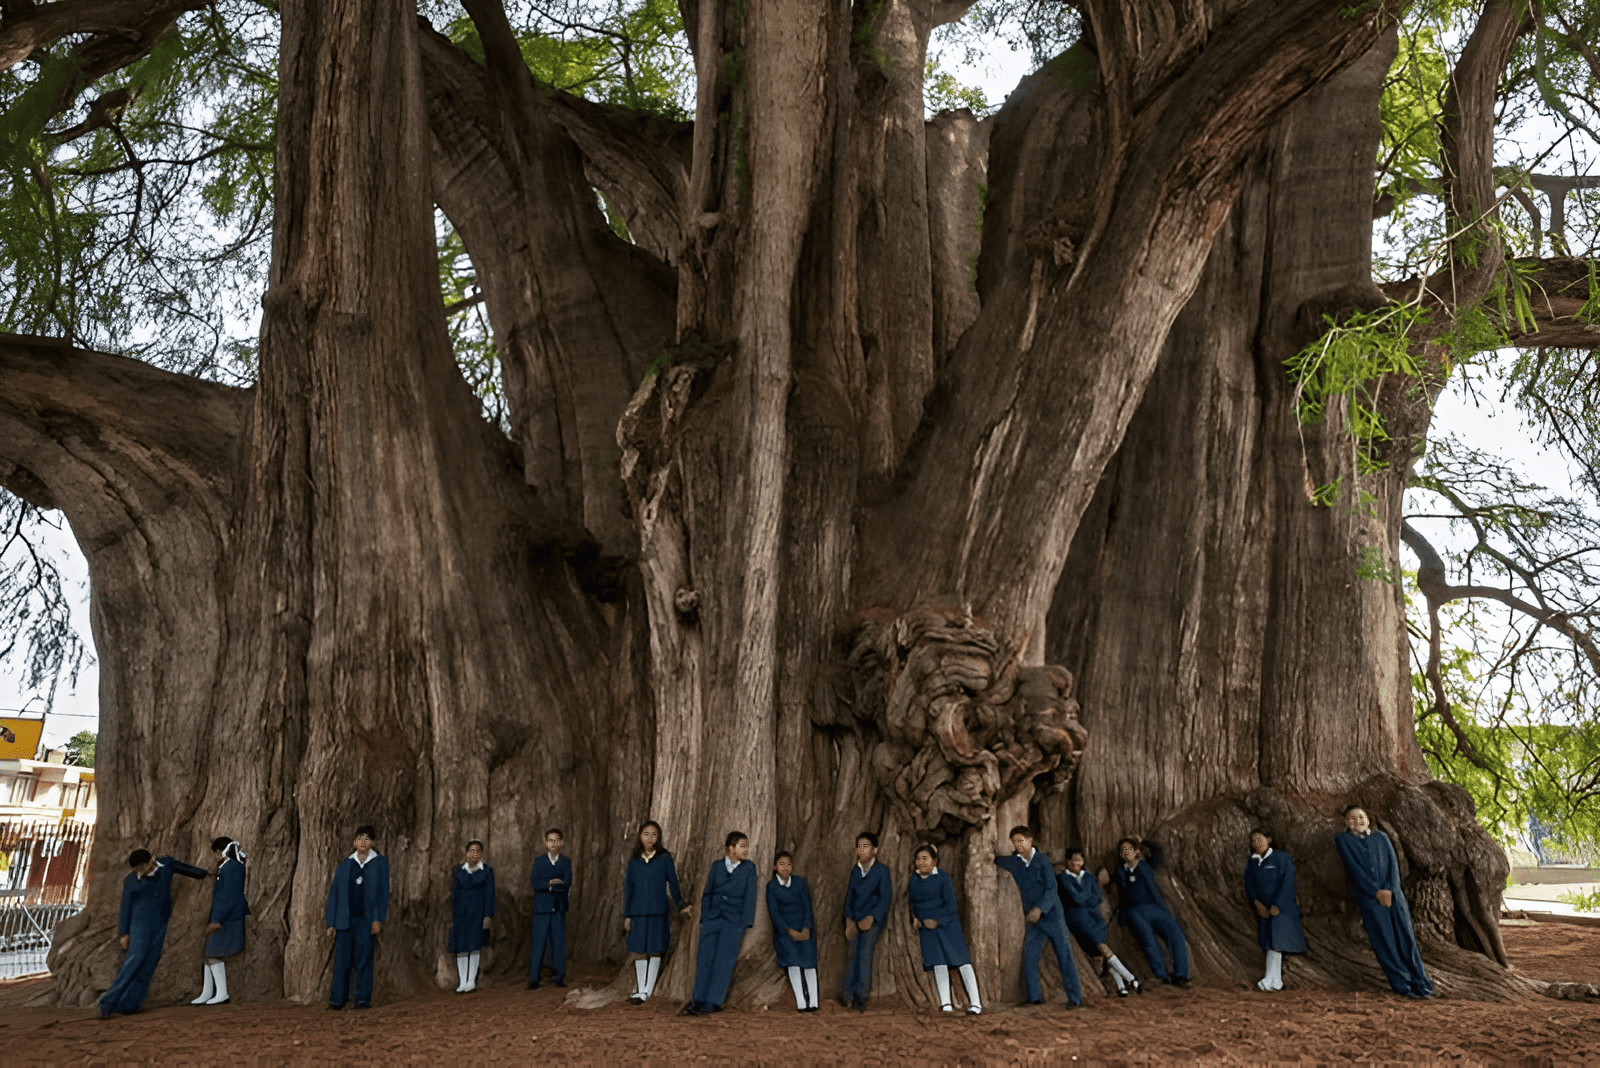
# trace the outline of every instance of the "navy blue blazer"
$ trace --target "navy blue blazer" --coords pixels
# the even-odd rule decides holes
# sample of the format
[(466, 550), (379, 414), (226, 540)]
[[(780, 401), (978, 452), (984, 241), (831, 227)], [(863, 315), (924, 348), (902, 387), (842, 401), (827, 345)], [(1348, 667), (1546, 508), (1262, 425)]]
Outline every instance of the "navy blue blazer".
[(739, 862), (732, 874), (728, 872), (723, 858), (712, 861), (703, 892), (701, 904), (701, 923), (720, 921), (748, 928), (754, 923), (757, 898), (756, 887), (757, 875), (755, 865), (748, 860)]
[(250, 912), (245, 895), (245, 865), (230, 856), (225, 859), (219, 869), (213, 891), (213, 899), (209, 922), (223, 924), (244, 919)]
[(859, 863), (852, 866), (844, 905), (844, 917), (855, 922), (871, 915), (875, 927), (881, 927), (885, 921), (892, 896), (892, 882), (887, 867), (880, 862), (875, 862), (864, 877)]
[(389, 871), (387, 857), (373, 852), (364, 866), (359, 866), (353, 856), (346, 857), (338, 866), (332, 879), (325, 908), (325, 926), (339, 930), (345, 930), (350, 928), (349, 885), (351, 870), (360, 867), (365, 921), (386, 922), (389, 899)]
[(135, 924), (142, 929), (165, 925), (170, 919), (172, 908), (170, 888), (173, 875), (178, 874), (197, 879), (205, 878), (211, 873), (163, 854), (158, 860), (158, 868), (148, 876), (141, 878), (136, 872), (130, 872), (123, 880), (118, 925), (118, 936), (130, 934)]
[(680, 912), (684, 904), (672, 855), (662, 849), (648, 862), (641, 856), (633, 857), (626, 870), (622, 916), (667, 915), (669, 900)]
[[(547, 853), (542, 853), (535, 859), (530, 876), (530, 884), (534, 889), (532, 912), (536, 914), (563, 913), (568, 912), (572, 877), (572, 865), (569, 857), (562, 855), (552, 864)], [(549, 882), (554, 879), (562, 879), (561, 885), (552, 887)]]
[(774, 874), (766, 885), (766, 903), (775, 930), (786, 938), (788, 930), (806, 930), (814, 927), (813, 904), (804, 878), (791, 874), (789, 887), (785, 888)]
[(913, 919), (920, 921), (931, 919), (942, 929), (959, 923), (959, 918), (956, 897), (951, 878), (942, 870), (938, 870), (926, 877), (914, 872), (908, 883), (908, 902)]
[(1016, 853), (1006, 856), (997, 856), (993, 859), (995, 864), (1013, 875), (1020, 893), (1024, 912), (1037, 908), (1041, 911), (1041, 920), (1051, 913), (1060, 911), (1061, 904), (1057, 891), (1056, 877), (1050, 859), (1040, 850), (1035, 848), (1031, 861), (1026, 861)]
[(1157, 885), (1153, 866), (1147, 859), (1141, 859), (1131, 873), (1123, 863), (1118, 863), (1112, 873), (1112, 878), (1118, 887), (1118, 919), (1126, 925), (1128, 911), (1134, 907), (1147, 906), (1156, 906), (1171, 913)]
[(1258, 917), (1258, 937), (1263, 949), (1292, 953), (1304, 953), (1306, 948), (1296, 896), (1295, 869), (1291, 855), (1273, 848), (1263, 860), (1253, 854), (1247, 860), (1243, 878), (1247, 896), (1254, 902), (1279, 909), (1278, 916)]

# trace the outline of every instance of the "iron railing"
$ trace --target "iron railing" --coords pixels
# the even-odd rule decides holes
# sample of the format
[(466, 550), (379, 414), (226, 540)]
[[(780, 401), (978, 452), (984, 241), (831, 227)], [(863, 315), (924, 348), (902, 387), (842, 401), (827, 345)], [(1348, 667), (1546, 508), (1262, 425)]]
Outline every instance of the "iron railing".
[(46, 960), (56, 925), (84, 909), (93, 826), (85, 822), (44, 819), (0, 819), (0, 852), (6, 862), (0, 873), (0, 981), (47, 972)]

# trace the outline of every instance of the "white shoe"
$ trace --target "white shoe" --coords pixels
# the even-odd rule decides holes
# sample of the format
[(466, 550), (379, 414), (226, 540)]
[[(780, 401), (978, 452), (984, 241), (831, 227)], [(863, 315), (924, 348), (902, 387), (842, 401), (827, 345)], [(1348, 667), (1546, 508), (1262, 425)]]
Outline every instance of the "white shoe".
[(215, 989), (213, 974), (209, 964), (203, 964), (203, 989), (199, 996), (189, 1003), (195, 1005), (207, 1004), (213, 996)]
[(1266, 992), (1272, 992), (1275, 988), (1269, 984), (1267, 980), (1264, 978), (1256, 984), (1259, 990)]
[(946, 1004), (942, 1006), (940, 1012), (947, 1013), (953, 1013), (953, 1006), (950, 1004)]
[(983, 1012), (981, 1006), (973, 1005), (969, 1005), (966, 1012), (971, 1015), (979, 1015)]

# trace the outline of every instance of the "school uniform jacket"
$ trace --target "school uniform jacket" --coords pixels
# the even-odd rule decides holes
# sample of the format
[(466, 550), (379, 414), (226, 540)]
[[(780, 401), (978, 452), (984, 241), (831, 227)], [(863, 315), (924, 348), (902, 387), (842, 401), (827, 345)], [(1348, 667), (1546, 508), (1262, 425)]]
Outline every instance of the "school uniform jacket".
[(1295, 868), (1290, 854), (1271, 848), (1263, 859), (1253, 854), (1247, 859), (1244, 874), (1245, 891), (1251, 901), (1279, 909), (1279, 916), (1258, 917), (1258, 939), (1262, 949), (1284, 953), (1299, 954), (1307, 951), (1302, 928), (1300, 910), (1295, 899)]
[(365, 922), (386, 922), (390, 887), (388, 862), (386, 857), (373, 851), (364, 867), (358, 863), (354, 856), (347, 856), (338, 866), (331, 883), (325, 908), (325, 926), (340, 930), (350, 929), (350, 909), (349, 892), (352, 869), (359, 869), (357, 875), (362, 881), (358, 889), (362, 892), (364, 915), (360, 918)]
[(1107, 926), (1099, 910), (1105, 898), (1096, 876), (1086, 869), (1076, 876), (1064, 870), (1057, 877), (1057, 886), (1065, 911), (1065, 917), (1070, 931), (1092, 937), (1097, 944), (1106, 942), (1108, 935)]
[[(927, 877), (915, 872), (908, 878), (908, 903), (914, 920), (919, 921), (917, 930), (922, 963), (925, 970), (938, 966), (959, 967), (971, 963), (960, 924), (956, 897), (952, 881), (946, 872), (936, 868)], [(931, 930), (922, 925), (921, 921), (932, 919), (937, 926)]]
[(625, 918), (666, 915), (669, 911), (669, 903), (679, 911), (685, 906), (672, 855), (663, 850), (657, 852), (648, 863), (640, 855), (631, 859), (626, 871), (622, 914)]
[(494, 873), (489, 865), (481, 863), (475, 872), (461, 864), (454, 867), (452, 877), (452, 925), (448, 942), (448, 951), (454, 953), (466, 953), (480, 950), (490, 942), (490, 932), (483, 928), (484, 919), (493, 917), (496, 906), (496, 895)]
[(1127, 926), (1129, 912), (1136, 907), (1157, 907), (1170, 915), (1170, 911), (1157, 886), (1154, 869), (1147, 860), (1141, 859), (1132, 871), (1120, 862), (1112, 873), (1112, 878), (1118, 887), (1118, 917), (1120, 922)]
[(864, 876), (859, 863), (851, 867), (844, 907), (844, 917), (855, 922), (868, 916), (872, 916), (874, 929), (880, 929), (886, 920), (892, 894), (892, 883), (887, 867), (876, 860)]
[(1041, 850), (1035, 849), (1030, 861), (1025, 861), (1020, 855), (1014, 854), (994, 857), (995, 864), (1013, 875), (1020, 893), (1024, 912), (1037, 908), (1041, 911), (1041, 922), (1052, 913), (1061, 915), (1061, 902), (1057, 892), (1057, 886), (1051, 861)]
[(753, 925), (757, 900), (755, 864), (747, 860), (739, 862), (732, 874), (728, 872), (725, 860), (719, 858), (711, 864), (703, 892), (701, 904), (701, 925), (714, 922), (748, 928)]
[[(539, 855), (534, 862), (529, 883), (534, 889), (532, 912), (537, 913), (564, 913), (568, 911), (572, 881), (572, 865), (569, 857), (562, 855), (552, 863), (547, 852)], [(549, 885), (552, 879), (562, 879), (560, 886)]]
[(118, 936), (134, 934), (135, 929), (145, 931), (166, 927), (172, 913), (171, 881), (175, 873), (198, 879), (207, 877), (209, 872), (166, 855), (157, 858), (158, 866), (154, 872), (143, 878), (133, 871), (124, 878), (119, 909)]
[[(774, 949), (779, 967), (815, 967), (817, 937), (811, 895), (803, 878), (793, 874), (786, 888), (774, 874), (766, 885), (765, 894), (766, 904), (774, 929)], [(803, 942), (795, 942), (788, 934), (790, 929), (800, 931), (810, 929), (811, 938)]]
[(245, 865), (230, 856), (221, 863), (213, 889), (213, 899), (209, 922), (223, 924), (243, 920), (250, 912), (245, 895)]

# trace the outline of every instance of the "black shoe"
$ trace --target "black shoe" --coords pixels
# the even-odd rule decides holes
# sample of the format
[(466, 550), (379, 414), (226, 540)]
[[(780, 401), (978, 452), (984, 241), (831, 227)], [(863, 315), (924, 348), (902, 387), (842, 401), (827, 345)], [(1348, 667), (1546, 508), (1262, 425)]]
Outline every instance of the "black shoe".
[(724, 1007), (720, 1004), (714, 1004), (707, 1006), (707, 1011), (710, 1013), (722, 1012)]
[(366, 1010), (371, 1008), (370, 1003), (359, 1003), (359, 1002), (354, 1005), (355, 1010)]
[(1042, 999), (1030, 999), (1025, 1002), (1026, 1005), (1036, 1006), (1044, 1003)]
[(1188, 989), (1191, 985), (1190, 979), (1185, 976), (1173, 980), (1173, 984), (1179, 987), (1179, 988)]
[(1066, 1006), (1067, 1010), (1075, 1010), (1081, 1008), (1084, 1003), (1081, 1001), (1068, 1001)]
[(847, 1009), (854, 1007), (854, 1000), (847, 995), (842, 993), (835, 998), (839, 1005)]
[(530, 981), (527, 986), (527, 990), (535, 990), (539, 989), (539, 982), (535, 981)]
[(637, 1005), (643, 1004), (647, 1000), (636, 992), (634, 995), (630, 996), (628, 1000), (630, 1004)]
[(1164, 985), (1174, 985), (1174, 980), (1170, 977), (1165, 976), (1160, 978), (1160, 982)]
[(327, 1007), (331, 1011), (337, 1011), (342, 1010), (345, 1006), (342, 1004), (335, 1004), (330, 1002)]
[(110, 1010), (100, 1006), (98, 1017), (101, 1020), (109, 1020), (112, 1014)]
[(1142, 995), (1144, 989), (1142, 985), (1138, 980), (1135, 979), (1130, 981), (1130, 984), (1134, 992), (1134, 993)]
[(1117, 988), (1117, 996), (1120, 998), (1125, 998), (1129, 996), (1130, 990), (1125, 986)]
[(555, 980), (554, 985), (559, 988), (565, 988), (566, 984), (563, 978), (559, 978)]

